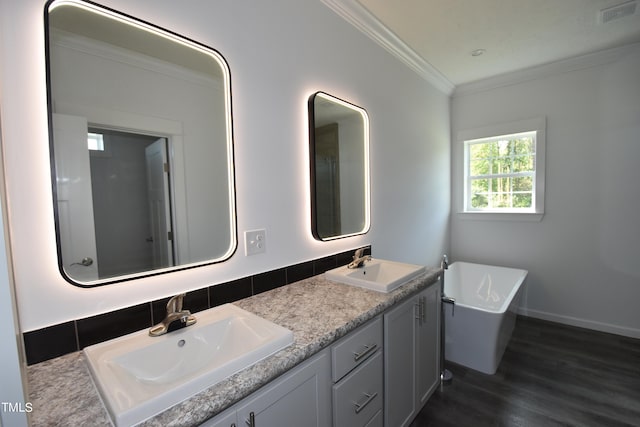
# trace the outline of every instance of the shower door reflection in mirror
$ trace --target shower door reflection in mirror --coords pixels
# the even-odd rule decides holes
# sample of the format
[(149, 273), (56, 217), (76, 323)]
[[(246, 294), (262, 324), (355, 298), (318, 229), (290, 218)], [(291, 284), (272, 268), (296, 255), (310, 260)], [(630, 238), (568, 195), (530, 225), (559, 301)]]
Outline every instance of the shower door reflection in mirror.
[(237, 247), (229, 68), (221, 55), (215, 50), (147, 23), (88, 2), (77, 0), (56, 0), (48, 3), (46, 17), (48, 87), (54, 199), (59, 262), (62, 274), (71, 283), (82, 286), (92, 286), (219, 262), (229, 258)]

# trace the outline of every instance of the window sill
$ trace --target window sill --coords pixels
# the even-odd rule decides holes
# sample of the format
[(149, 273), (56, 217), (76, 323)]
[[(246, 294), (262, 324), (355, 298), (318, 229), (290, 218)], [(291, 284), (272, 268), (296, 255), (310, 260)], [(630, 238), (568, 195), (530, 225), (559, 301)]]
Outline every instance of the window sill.
[(460, 219), (467, 220), (478, 220), (501, 221), (513, 221), (536, 222), (541, 222), (544, 213), (534, 213), (496, 212), (483, 212), (479, 211), (477, 212), (458, 212), (457, 214)]

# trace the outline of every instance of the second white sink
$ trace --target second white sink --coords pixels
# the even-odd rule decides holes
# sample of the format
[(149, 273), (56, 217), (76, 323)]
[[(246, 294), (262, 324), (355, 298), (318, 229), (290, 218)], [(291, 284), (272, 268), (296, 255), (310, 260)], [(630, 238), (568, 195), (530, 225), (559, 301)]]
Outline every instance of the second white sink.
[(345, 266), (341, 267), (325, 272), (325, 277), (330, 280), (386, 293), (390, 292), (410, 280), (426, 271), (424, 266), (403, 263), (392, 261), (377, 259), (366, 261), (362, 267), (350, 269)]
[(157, 337), (149, 337), (147, 329), (109, 341), (91, 346), (84, 349), (94, 381), (116, 426), (136, 424), (246, 368), (293, 343), (293, 333), (289, 330), (230, 304), (196, 313), (197, 324)]

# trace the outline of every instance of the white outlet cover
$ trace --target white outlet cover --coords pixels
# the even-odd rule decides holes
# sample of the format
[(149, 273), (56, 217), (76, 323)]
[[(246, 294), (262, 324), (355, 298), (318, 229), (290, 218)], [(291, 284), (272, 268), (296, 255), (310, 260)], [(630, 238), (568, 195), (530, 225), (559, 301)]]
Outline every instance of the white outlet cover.
[(266, 230), (264, 229), (245, 231), (245, 255), (247, 256), (266, 252)]

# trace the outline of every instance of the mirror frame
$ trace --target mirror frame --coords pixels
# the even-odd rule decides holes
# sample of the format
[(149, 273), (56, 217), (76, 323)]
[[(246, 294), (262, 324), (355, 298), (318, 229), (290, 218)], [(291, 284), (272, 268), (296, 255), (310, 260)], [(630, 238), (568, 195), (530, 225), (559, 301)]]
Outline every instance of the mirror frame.
[[(49, 154), (50, 160), (53, 209), (58, 267), (63, 278), (72, 285), (84, 288), (89, 288), (154, 276), (221, 263), (231, 258), (237, 252), (238, 242), (234, 138), (231, 87), (231, 73), (228, 63), (221, 53), (216, 49), (146, 21), (88, 0), (48, 0), (44, 6), (44, 28), (46, 79), (47, 110), (49, 137)], [(61, 234), (57, 202), (58, 198), (57, 179), (54, 148), (54, 128), (53, 119), (54, 113), (51, 68), (51, 56), (50, 37), (51, 33), (49, 13), (52, 6), (56, 7), (59, 4), (67, 4), (81, 7), (102, 15), (110, 19), (114, 19), (137, 27), (155, 35), (159, 36), (214, 57), (218, 63), (224, 76), (224, 99), (226, 115), (224, 119), (227, 128), (226, 133), (227, 158), (229, 186), (228, 194), (230, 237), (229, 248), (222, 256), (214, 259), (187, 263), (174, 266), (125, 274), (87, 282), (79, 281), (69, 276), (65, 270), (62, 257)]]
[[(370, 163), (369, 120), (367, 111), (363, 108), (322, 91), (318, 91), (309, 96), (308, 101), (309, 141), (310, 196), (311, 202), (311, 229), (313, 237), (317, 240), (322, 241), (329, 241), (354, 236), (366, 234), (370, 229), (371, 224), (370, 205)], [(340, 234), (333, 236), (321, 236), (318, 230), (318, 217), (317, 212), (318, 200), (316, 188), (316, 179), (317, 175), (316, 164), (316, 139), (315, 132), (316, 114), (315, 101), (316, 97), (320, 97), (350, 109), (361, 115), (363, 122), (363, 144), (364, 180), (363, 178), (364, 188), (362, 189), (364, 196), (364, 224), (361, 230)]]

